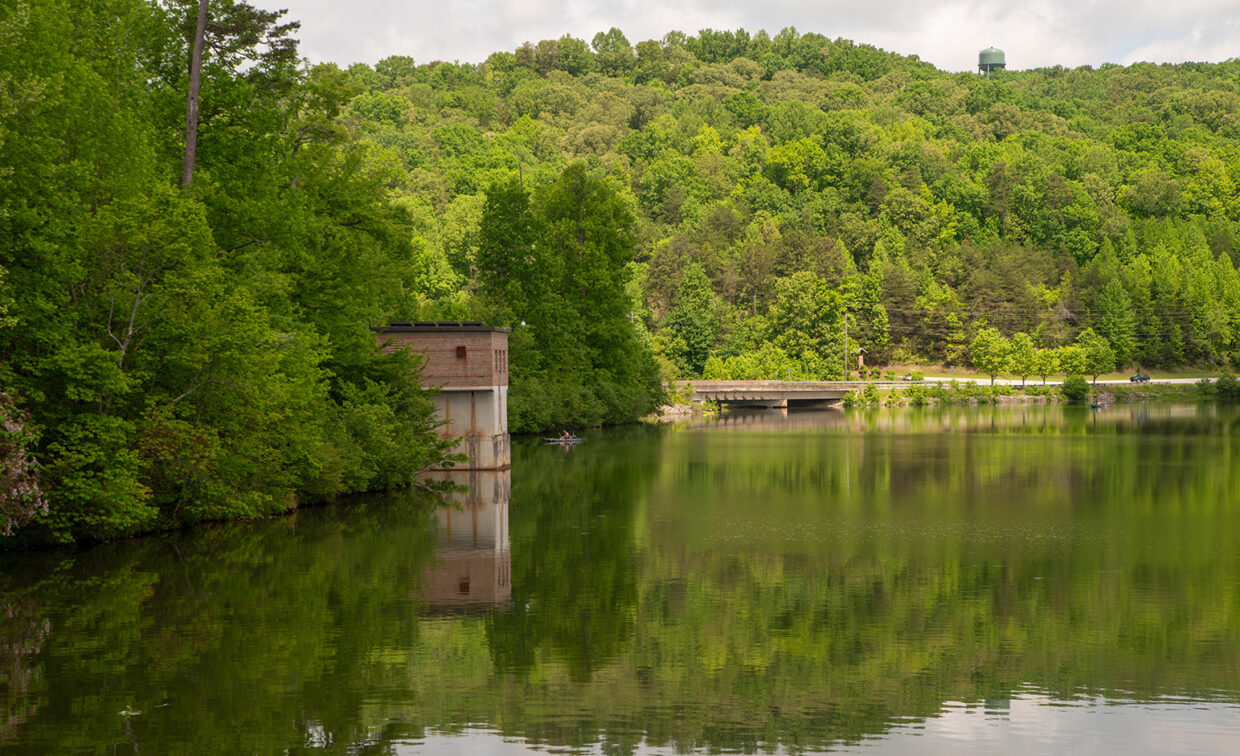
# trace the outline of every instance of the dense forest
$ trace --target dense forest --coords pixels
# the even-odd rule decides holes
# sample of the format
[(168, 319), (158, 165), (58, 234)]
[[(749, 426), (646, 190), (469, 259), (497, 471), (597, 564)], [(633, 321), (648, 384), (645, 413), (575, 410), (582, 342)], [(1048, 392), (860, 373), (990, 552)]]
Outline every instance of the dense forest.
[(402, 174), (371, 145), (355, 138), (339, 117), (354, 94), (344, 75), (330, 65), (307, 68), (297, 55), (293, 24), (242, 3), (214, 2), (206, 29), (199, 102), (197, 159), (189, 186), (183, 181), (190, 47), (195, 35), (198, 2), (127, 0), (0, 0), (0, 450), (0, 534), (45, 541), (106, 538), (209, 519), (257, 517), (346, 492), (405, 485), (418, 470), (443, 458), (430, 403), (407, 354), (380, 355), (369, 326), (411, 311), (417, 270), (407, 213), (391, 202), (389, 186)]
[(997, 346), (1000, 372), (1090, 374), (1101, 366), (1228, 365), (1239, 344), (1240, 284), (1235, 268), (1240, 170), (1240, 62), (995, 72), (993, 76), (945, 73), (918, 59), (816, 34), (700, 31), (632, 44), (614, 28), (588, 42), (568, 36), (493, 54), (484, 64), (424, 63), (400, 56), (348, 68), (347, 77), (365, 90), (346, 109), (350, 126), (402, 167), (399, 187), (418, 224), (414, 241), (426, 277), (421, 292), (431, 312), (474, 312), (508, 296), (487, 283), (497, 259), (486, 216), (507, 201), (494, 187), (546, 185), (568, 164), (582, 163), (620, 183), (634, 213), (635, 248), (629, 287), (666, 377), (842, 378), (845, 322), (870, 365), (934, 363), (994, 367)]
[(701, 31), (631, 44), (619, 30), (530, 43), (477, 64), (423, 62), (398, 54), (374, 65), (310, 63), (298, 57), (295, 22), (235, 0), (209, 2), (192, 161), (187, 159), (187, 101), (198, 4), (190, 0), (0, 0), (0, 530), (47, 540), (110, 537), (206, 519), (259, 516), (342, 493), (403, 485), (443, 454), (414, 358), (378, 353), (369, 327), (391, 319), (476, 318), (511, 327), (512, 430), (628, 422), (658, 406), (666, 378), (840, 378), (845, 369), (843, 330), (871, 364), (974, 364), (988, 373), (1095, 373), (1108, 366), (1228, 365), (1240, 348), (1240, 281), (1235, 266), (1240, 170), (1239, 62), (947, 74), (920, 60), (817, 34)]

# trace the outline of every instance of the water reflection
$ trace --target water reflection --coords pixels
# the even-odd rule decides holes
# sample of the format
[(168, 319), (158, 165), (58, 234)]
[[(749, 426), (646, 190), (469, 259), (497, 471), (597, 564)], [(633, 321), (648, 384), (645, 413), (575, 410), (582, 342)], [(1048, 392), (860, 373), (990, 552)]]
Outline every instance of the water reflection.
[(957, 433), (1088, 434), (1153, 432), (1178, 434), (1235, 433), (1240, 427), (1240, 418), (1226, 408), (1212, 403), (1139, 403), (1110, 405), (1097, 411), (1086, 405), (1001, 403), (974, 406), (948, 405), (892, 409), (874, 408), (850, 410), (806, 408), (782, 409), (730, 409), (714, 415), (696, 416), (672, 424), (673, 429), (747, 432), (760, 431), (778, 432), (812, 430), (838, 433), (919, 434)]
[(434, 610), (451, 611), (486, 611), (501, 608), (511, 600), (512, 588), (510, 580), (511, 562), (508, 519), (511, 482), (511, 470), (492, 470), (441, 471), (427, 475), (431, 480), (454, 483), (454, 488), (445, 495), (445, 505), (436, 510), (437, 535), (434, 562), (423, 572), (420, 597)]
[(1204, 710), (1199, 742), (1218, 750), (1240, 738), (1235, 706), (1240, 697), (1240, 446), (1232, 444), (1237, 414), (1214, 406), (1151, 405), (1091, 412), (1069, 407), (999, 407), (744, 414), (715, 424), (594, 433), (570, 453), (532, 441), (515, 443), (512, 473), (467, 473), (448, 502), (419, 492), (360, 500), (283, 519), (79, 550), (0, 556), (0, 751), (7, 753), (435, 752), (444, 748), (646, 753), (860, 750), (1059, 751), (1089, 735), (1090, 720), (1064, 704), (1130, 717), (1133, 731), (1185, 724), (1175, 711)]
[(13, 737), (23, 723), (37, 712), (39, 674), (35, 661), (51, 630), (49, 621), (38, 612), (37, 605), (28, 598), (0, 598), (0, 746)]

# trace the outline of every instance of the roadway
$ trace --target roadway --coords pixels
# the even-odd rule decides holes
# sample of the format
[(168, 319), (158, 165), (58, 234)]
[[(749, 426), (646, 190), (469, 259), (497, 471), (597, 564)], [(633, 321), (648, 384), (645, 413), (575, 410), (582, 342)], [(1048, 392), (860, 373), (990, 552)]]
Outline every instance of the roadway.
[[(933, 377), (927, 376), (922, 382), (933, 382), (948, 383), (953, 380), (963, 383), (971, 381), (980, 385), (990, 385), (990, 379), (985, 377), (954, 378), (950, 377)], [(1147, 382), (1152, 384), (1193, 385), (1199, 383), (1200, 378), (1152, 378)], [(1144, 384), (1130, 381), (1129, 379), (1099, 379), (1096, 385), (1110, 385), (1139, 386)], [(1019, 379), (998, 378), (993, 382), (997, 385), (1021, 386), (1023, 382)], [(1042, 385), (1043, 381), (1039, 378), (1031, 378), (1024, 382), (1028, 385)], [(1044, 385), (1061, 385), (1063, 380), (1047, 380)], [(894, 385), (906, 386), (913, 382), (904, 381)], [(1210, 377), (1210, 381), (1216, 380)]]

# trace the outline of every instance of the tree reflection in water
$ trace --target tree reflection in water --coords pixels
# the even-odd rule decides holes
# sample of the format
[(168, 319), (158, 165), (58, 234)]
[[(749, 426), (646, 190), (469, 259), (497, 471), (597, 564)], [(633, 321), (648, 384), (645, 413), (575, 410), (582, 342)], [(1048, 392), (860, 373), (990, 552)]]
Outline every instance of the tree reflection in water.
[(299, 750), (388, 752), (447, 733), (490, 731), (527, 743), (631, 752), (638, 748), (807, 751), (857, 743), (943, 716), (948, 701), (979, 709), (999, 728), (1011, 703), (1029, 698), (1209, 702), (1240, 701), (1240, 515), (1235, 413), (1228, 409), (1154, 405), (1095, 414), (1062, 407), (971, 408), (771, 415), (708, 427), (636, 428), (594, 435), (572, 452), (517, 444), (511, 476), (478, 477), (448, 505), (422, 492), (368, 499), (268, 522), (86, 549), (0, 557), (0, 698), (5, 752), (92, 751), (194, 753)]

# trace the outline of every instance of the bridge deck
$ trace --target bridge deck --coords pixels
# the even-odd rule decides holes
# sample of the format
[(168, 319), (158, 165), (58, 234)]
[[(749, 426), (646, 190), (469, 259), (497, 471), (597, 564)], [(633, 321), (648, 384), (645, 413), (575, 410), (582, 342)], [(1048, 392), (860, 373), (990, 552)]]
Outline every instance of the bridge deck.
[(834, 381), (812, 382), (762, 380), (746, 381), (730, 381), (698, 380), (694, 381), (677, 381), (677, 387), (682, 391), (688, 386), (693, 387), (693, 401), (713, 401), (725, 404), (772, 407), (786, 407), (790, 403), (833, 403), (841, 401), (848, 392), (863, 389), (867, 384), (882, 389), (895, 388), (909, 385), (905, 383), (890, 383), (847, 381)]

